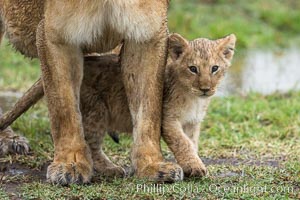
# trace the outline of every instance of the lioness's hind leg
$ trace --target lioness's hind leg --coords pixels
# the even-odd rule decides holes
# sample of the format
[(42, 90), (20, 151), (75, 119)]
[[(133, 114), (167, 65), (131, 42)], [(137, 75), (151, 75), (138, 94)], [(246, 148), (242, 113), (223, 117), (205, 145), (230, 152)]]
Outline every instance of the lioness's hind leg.
[[(28, 141), (25, 137), (17, 135), (10, 127), (8, 127), (2, 131), (0, 131), (0, 156), (2, 156), (8, 154), (27, 154), (29, 151), (30, 150)], [(2, 112), (0, 107), (0, 117), (2, 116)]]

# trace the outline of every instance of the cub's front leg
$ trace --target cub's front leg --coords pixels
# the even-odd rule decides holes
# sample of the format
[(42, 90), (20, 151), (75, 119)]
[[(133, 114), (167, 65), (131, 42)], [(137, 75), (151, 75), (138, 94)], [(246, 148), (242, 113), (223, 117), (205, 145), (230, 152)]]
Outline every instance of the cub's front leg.
[(37, 45), (42, 71), (42, 76), (45, 94), (47, 100), (51, 126), (51, 131), (55, 149), (54, 159), (47, 169), (47, 178), (50, 182), (63, 185), (74, 183), (84, 183), (89, 182), (92, 175), (93, 167), (90, 150), (85, 141), (83, 131), (79, 106), (79, 93), (83, 72), (83, 56), (79, 46), (68, 44), (58, 30), (53, 29), (54, 26), (49, 19), (51, 17), (46, 17), (44, 22), (42, 21), (39, 25), (37, 33)]
[(200, 125), (198, 124), (186, 124), (183, 126), (183, 130), (184, 132), (192, 142), (195, 148), (196, 152), (198, 152), (198, 147), (200, 131)]
[[(182, 168), (185, 176), (190, 177), (201, 177), (206, 175), (207, 171), (205, 166), (202, 161), (199, 157), (197, 151), (197, 143), (194, 143), (184, 132), (181, 124), (177, 121), (171, 121), (163, 120), (163, 130), (162, 135), (168, 146), (174, 154), (177, 161)], [(193, 130), (197, 130), (196, 126)]]

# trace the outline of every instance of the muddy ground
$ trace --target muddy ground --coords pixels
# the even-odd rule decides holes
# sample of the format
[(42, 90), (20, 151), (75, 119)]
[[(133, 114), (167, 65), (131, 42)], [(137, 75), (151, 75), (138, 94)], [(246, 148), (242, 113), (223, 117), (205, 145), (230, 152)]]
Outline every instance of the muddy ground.
[[(46, 175), (47, 167), (50, 162), (40, 167), (40, 169), (34, 169), (27, 166), (23, 164), (17, 163), (4, 162), (0, 164), (0, 184), (1, 186), (11, 199), (19, 199), (20, 193), (20, 188), (25, 184), (35, 182), (40, 182), (44, 183), (48, 181), (46, 181)], [(208, 166), (213, 165), (240, 166), (238, 165), (261, 166), (266, 166), (270, 167), (279, 168), (280, 166), (280, 161), (276, 160), (269, 159), (261, 160), (243, 160), (235, 158), (222, 158), (216, 159), (206, 158), (202, 158), (203, 162)], [(227, 177), (242, 176), (244, 174), (231, 171), (222, 172), (214, 175), (216, 177), (223, 177), (221, 178)], [(131, 170), (129, 166), (124, 166), (129, 174)], [(92, 180), (92, 182), (97, 182), (97, 180)]]

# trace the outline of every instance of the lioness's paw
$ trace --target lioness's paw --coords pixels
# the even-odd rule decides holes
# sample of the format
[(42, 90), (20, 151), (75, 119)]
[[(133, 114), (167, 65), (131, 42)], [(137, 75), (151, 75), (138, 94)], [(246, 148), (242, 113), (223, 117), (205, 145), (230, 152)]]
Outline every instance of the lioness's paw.
[[(8, 135), (1, 136), (0, 134), (0, 155), (2, 156), (8, 154), (28, 154), (30, 149), (28, 140), (25, 137), (16, 135), (17, 134), (12, 133), (12, 135), (6, 136)], [(0, 133), (1, 135), (1, 131)]]
[(207, 170), (205, 166), (201, 160), (202, 159), (198, 158), (196, 159), (192, 159), (182, 165), (181, 165), (185, 176), (188, 177), (202, 177), (206, 175), (207, 174)]
[(94, 166), (96, 174), (99, 175), (111, 178), (113, 177), (120, 178), (125, 177), (126, 173), (125, 171), (122, 167), (118, 166), (108, 167), (102, 167), (98, 166), (96, 167)]
[(137, 171), (137, 176), (142, 177), (148, 178), (157, 182), (167, 182), (172, 183), (178, 181), (183, 180), (183, 171), (181, 167), (178, 164), (170, 162), (160, 162), (156, 163), (153, 163), (147, 166), (142, 170), (138, 172)]
[(78, 184), (87, 183), (90, 181), (92, 174), (92, 166), (88, 164), (84, 163), (77, 162), (71, 163), (53, 162), (48, 166), (47, 173), (47, 180), (52, 183), (62, 185), (68, 185), (73, 183)]

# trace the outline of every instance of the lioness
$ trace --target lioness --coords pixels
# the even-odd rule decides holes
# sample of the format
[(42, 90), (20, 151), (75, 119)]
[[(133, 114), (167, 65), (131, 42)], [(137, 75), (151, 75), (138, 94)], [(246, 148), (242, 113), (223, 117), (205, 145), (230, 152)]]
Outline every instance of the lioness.
[(41, 64), (43, 85), (48, 105), (52, 136), (55, 148), (54, 160), (47, 169), (47, 179), (53, 183), (64, 184), (89, 182), (93, 171), (93, 164), (90, 151), (85, 141), (79, 104), (80, 88), (83, 75), (83, 57), (84, 53), (96, 52), (100, 53), (109, 51), (124, 40), (121, 57), (122, 69), (122, 77), (133, 122), (133, 130), (134, 140), (132, 150), (132, 162), (137, 176), (154, 179), (160, 175), (160, 180), (170, 180), (174, 173), (178, 174), (182, 171), (177, 164), (164, 161), (160, 148), (160, 133), (164, 67), (166, 62), (167, 26), (167, 9), (169, 0), (54, 0), (0, 0), (0, 11), (6, 34), (11, 44), (20, 52), (29, 57), (39, 57)]
[[(217, 40), (210, 40), (203, 38), (196, 39), (192, 41), (188, 41), (178, 34), (171, 34), (169, 37), (168, 62), (166, 66), (163, 106), (162, 136), (174, 154), (177, 161), (182, 168), (185, 175), (190, 176), (202, 174), (202, 176), (206, 173), (206, 169), (198, 155), (198, 144), (200, 129), (200, 123), (204, 117), (210, 101), (210, 97), (214, 94), (227, 69), (230, 65), (231, 60), (234, 53), (236, 38), (233, 34)], [(113, 54), (95, 57), (86, 57), (84, 69), (85, 73), (82, 84), (80, 97), (85, 137), (91, 150), (95, 169), (97, 172), (107, 176), (124, 176), (124, 171), (121, 167), (114, 165), (104, 153), (101, 146), (105, 132), (110, 131), (124, 132), (131, 133), (133, 128), (124, 85), (122, 81), (121, 68), (117, 55)], [(25, 95), (20, 101), (19, 106), (6, 115), (7, 117), (21, 114), (19, 111), (32, 105), (37, 99), (41, 98), (42, 85), (39, 80)], [(175, 173), (173, 178), (169, 181), (173, 179), (181, 179), (181, 174)], [(3, 124), (5, 118), (0, 120)], [(35, 101), (28, 101), (29, 98)]]

